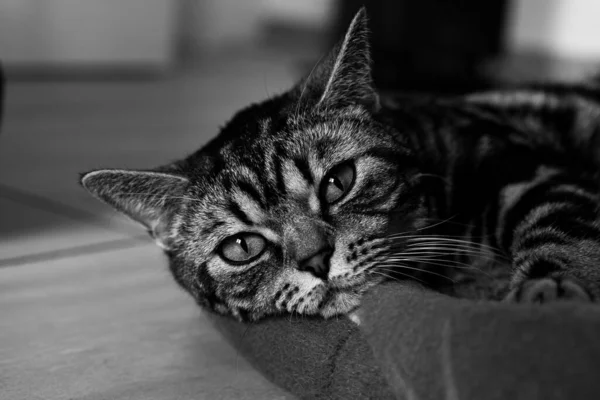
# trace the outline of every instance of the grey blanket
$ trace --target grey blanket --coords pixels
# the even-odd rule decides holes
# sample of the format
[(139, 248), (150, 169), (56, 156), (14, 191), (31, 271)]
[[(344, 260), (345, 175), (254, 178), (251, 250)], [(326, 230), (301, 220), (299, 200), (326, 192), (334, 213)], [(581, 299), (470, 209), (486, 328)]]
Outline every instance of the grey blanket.
[(459, 399), (463, 400), (570, 399), (600, 399), (600, 307), (588, 304), (558, 303), (541, 306), (528, 306), (455, 299), (407, 284), (392, 284), (380, 287), (367, 297), (360, 312), (362, 323), (359, 329), (346, 318), (326, 321), (296, 317), (273, 319), (249, 326), (217, 316), (211, 317), (221, 331), (257, 369), (274, 382), (301, 398), (344, 399)]

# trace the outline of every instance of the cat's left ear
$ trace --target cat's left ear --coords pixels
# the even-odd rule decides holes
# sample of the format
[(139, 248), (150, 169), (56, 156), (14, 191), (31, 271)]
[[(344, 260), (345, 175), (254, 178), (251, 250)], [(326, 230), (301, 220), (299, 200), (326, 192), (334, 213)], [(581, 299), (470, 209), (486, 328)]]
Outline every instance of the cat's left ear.
[(158, 245), (164, 248), (169, 248), (169, 229), (171, 220), (183, 194), (188, 182), (187, 178), (170, 173), (150, 171), (138, 171), (111, 169), (107, 169), (89, 172), (81, 176), (81, 185), (93, 195), (107, 204), (144, 226), (155, 239)]
[(296, 89), (299, 96), (299, 102), (309, 102), (309, 106), (329, 108), (339, 108), (351, 105), (362, 105), (371, 111), (377, 111), (379, 107), (379, 98), (373, 85), (371, 71), (371, 60), (368, 36), (367, 15), (364, 6), (356, 15), (352, 21), (342, 41), (332, 50), (330, 54), (317, 64), (307, 78), (300, 82)]

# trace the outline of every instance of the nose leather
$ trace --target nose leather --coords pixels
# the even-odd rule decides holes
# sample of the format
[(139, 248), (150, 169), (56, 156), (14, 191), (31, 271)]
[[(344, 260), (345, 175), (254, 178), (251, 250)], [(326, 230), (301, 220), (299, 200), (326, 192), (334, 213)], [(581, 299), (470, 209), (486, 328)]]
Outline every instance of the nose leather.
[(321, 249), (314, 254), (300, 261), (298, 265), (299, 270), (309, 272), (313, 274), (314, 276), (327, 281), (329, 270), (329, 261), (333, 251), (332, 247), (326, 246)]
[(309, 219), (295, 220), (293, 240), (295, 252), (295, 256), (299, 270), (309, 272), (322, 279), (326, 279), (329, 271), (329, 262), (333, 249), (329, 243), (327, 233), (320, 225)]

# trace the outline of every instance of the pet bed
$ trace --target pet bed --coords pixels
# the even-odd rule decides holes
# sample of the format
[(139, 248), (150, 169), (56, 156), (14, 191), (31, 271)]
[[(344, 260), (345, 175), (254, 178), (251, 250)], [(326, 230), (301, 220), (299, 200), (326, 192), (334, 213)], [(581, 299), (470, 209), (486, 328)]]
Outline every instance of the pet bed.
[(224, 336), (259, 370), (270, 380), (300, 398), (321, 399), (450, 399), (455, 400), (578, 399), (600, 399), (600, 307), (590, 304), (564, 302), (541, 305), (519, 305), (496, 302), (458, 299), (424, 289), (409, 283), (396, 283), (381, 286), (366, 296), (360, 313), (361, 323), (359, 328), (345, 317), (329, 320), (310, 319), (299, 316), (274, 318), (251, 326), (211, 314), (211, 319)]

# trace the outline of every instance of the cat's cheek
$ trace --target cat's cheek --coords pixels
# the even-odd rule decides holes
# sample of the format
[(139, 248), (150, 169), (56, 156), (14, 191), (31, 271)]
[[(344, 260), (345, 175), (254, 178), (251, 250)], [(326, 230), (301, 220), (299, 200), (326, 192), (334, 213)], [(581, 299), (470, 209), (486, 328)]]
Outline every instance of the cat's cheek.
[(328, 276), (329, 280), (332, 280), (348, 278), (352, 273), (352, 267), (345, 258), (343, 251), (335, 251), (330, 260), (330, 270)]

